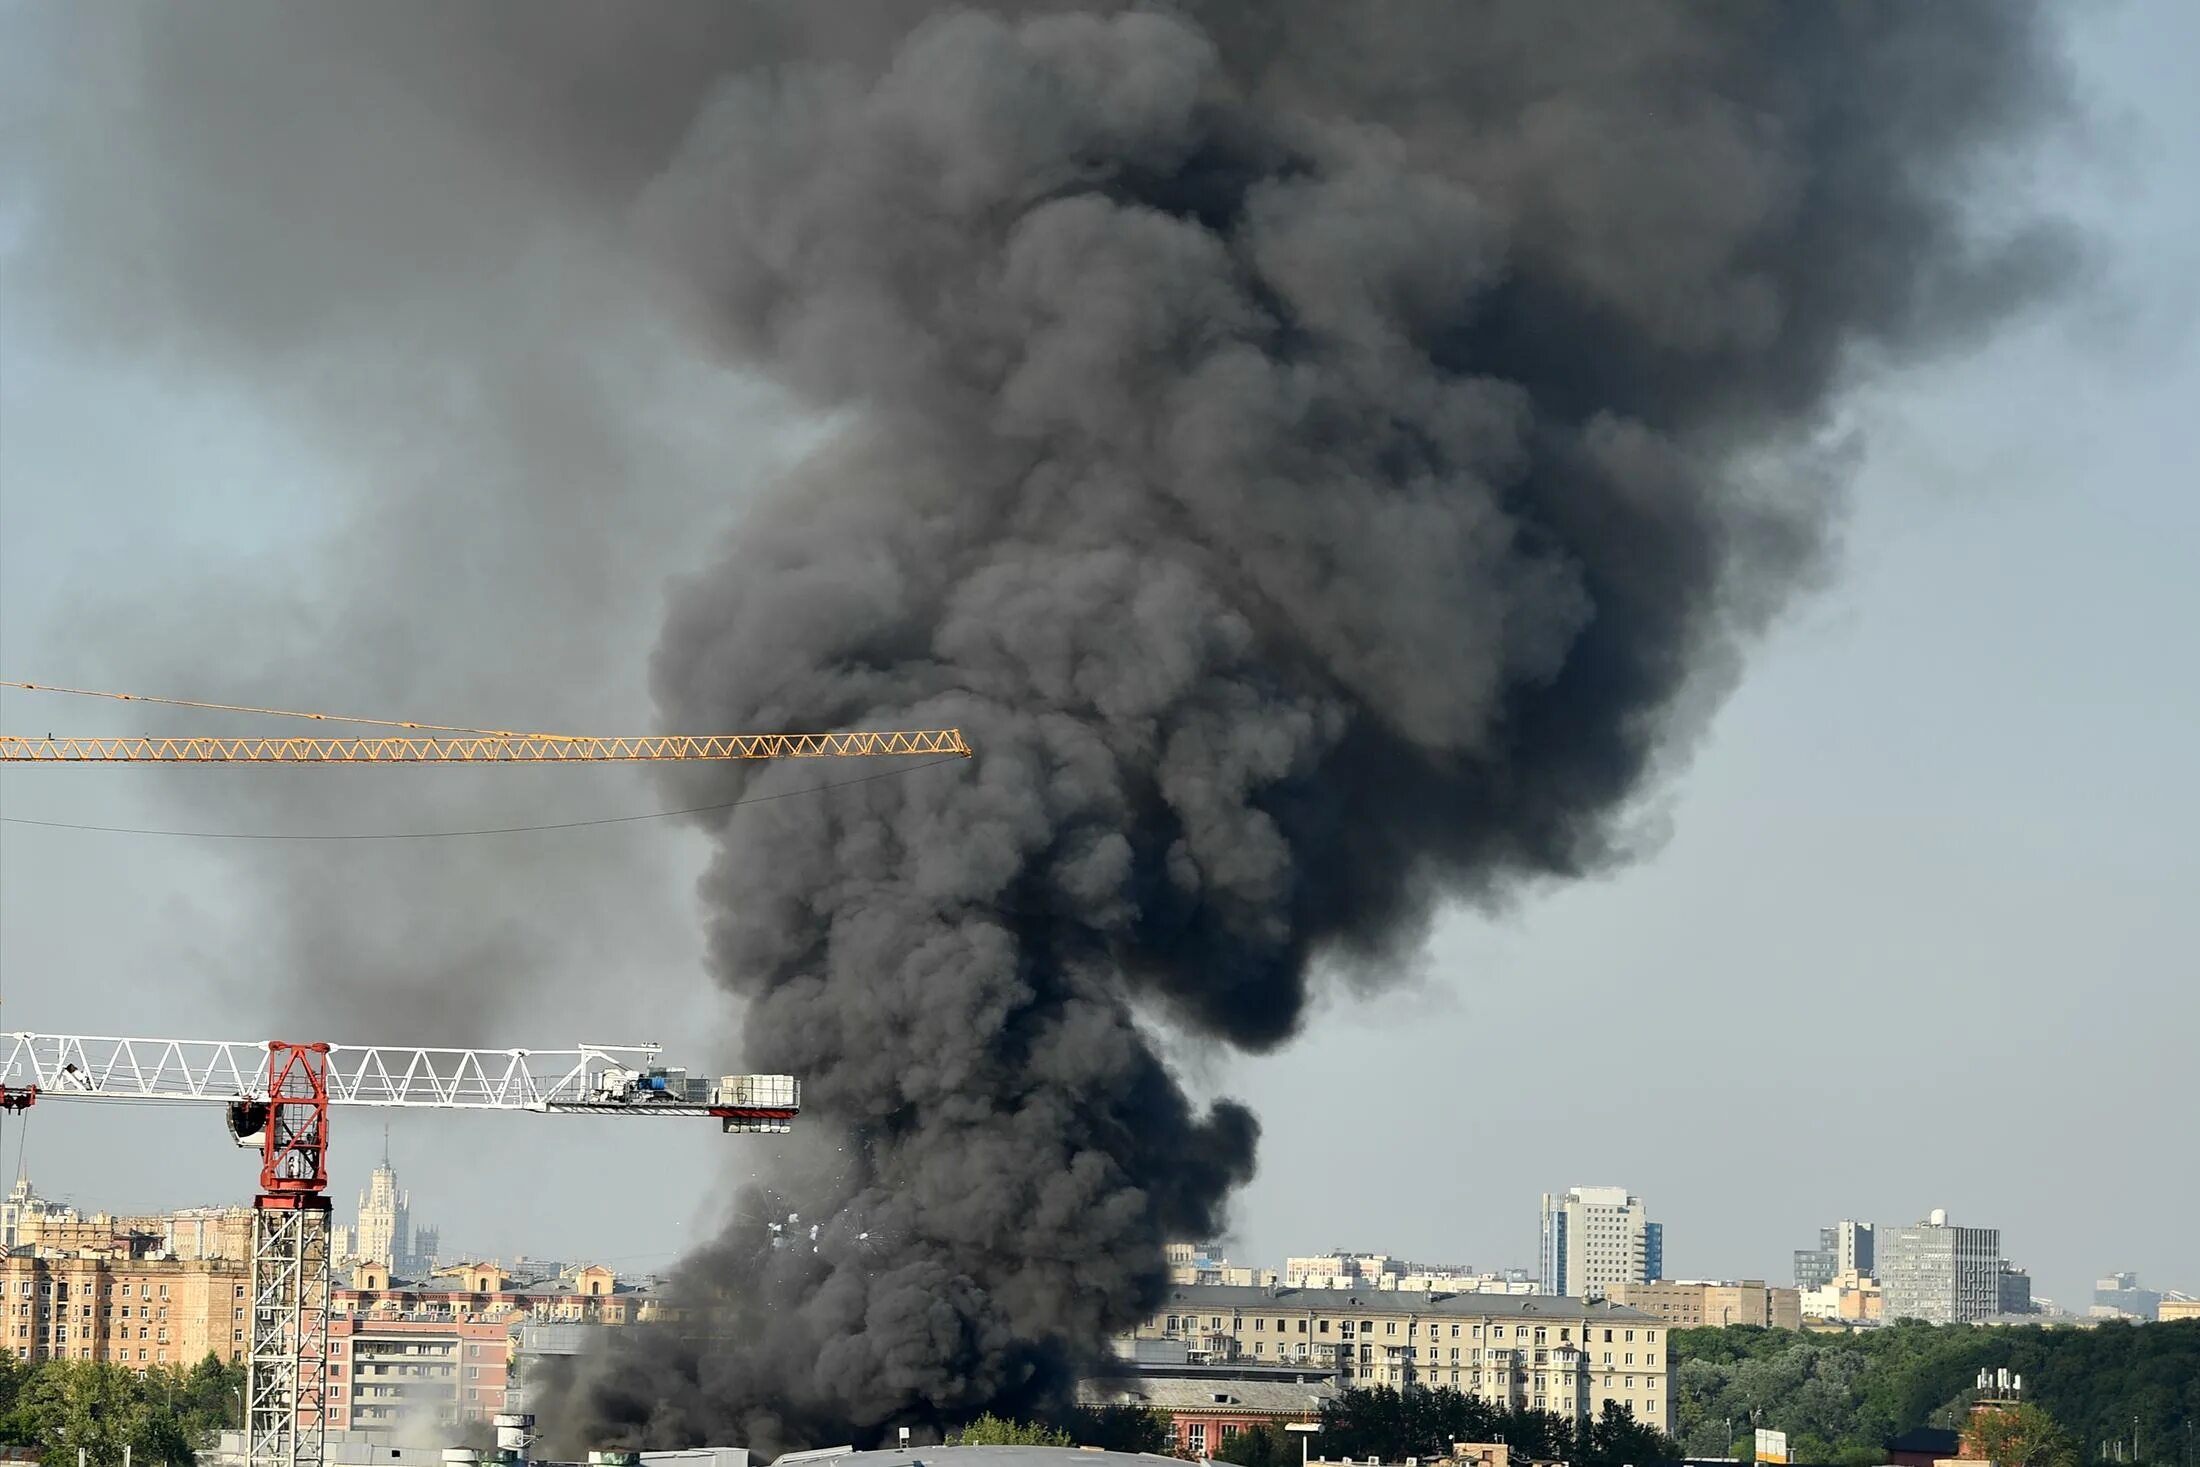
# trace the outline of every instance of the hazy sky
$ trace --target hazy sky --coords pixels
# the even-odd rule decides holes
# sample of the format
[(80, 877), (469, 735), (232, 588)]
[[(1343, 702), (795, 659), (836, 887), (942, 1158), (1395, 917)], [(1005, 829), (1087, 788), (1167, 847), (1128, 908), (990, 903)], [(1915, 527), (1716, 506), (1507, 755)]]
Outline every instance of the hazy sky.
[[(2167, 1), (2087, 11), (2071, 42), (2099, 125), (2034, 185), (2099, 232), (2108, 266), (2099, 292), (1961, 362), (1878, 386), (1852, 412), (1863, 459), (1843, 563), (1765, 642), (1689, 764), (1641, 812), (1650, 855), (1609, 878), (1446, 921), (1416, 982), (1373, 1000), (1333, 998), (1298, 1043), (1260, 1060), (1181, 1053), (1200, 1088), (1247, 1098), (1264, 1120), (1263, 1173), (1241, 1199), (1232, 1255), (1252, 1262), (1341, 1245), (1493, 1267), (1534, 1263), (1537, 1193), (1590, 1182), (1629, 1185), (1665, 1224), (1671, 1274), (1788, 1278), (1789, 1252), (1839, 1216), (1905, 1223), (1938, 1206), (2001, 1233), (2042, 1294), (2080, 1307), (2095, 1274), (2117, 1268), (2200, 1293), (2200, 1010), (2189, 832), (2199, 823), (2195, 420), (2200, 11)], [(453, 361), (449, 414), (379, 422), (371, 453), (326, 389), (102, 324), (80, 334), (20, 256), (40, 170), (128, 137), (31, 137), (12, 106), (0, 225), (0, 676), (516, 726), (651, 727), (644, 673), (668, 575), (700, 562), (747, 492), (815, 432), (763, 390), (704, 362), (671, 360), (587, 229), (546, 223), (494, 287), (446, 276), (418, 325), (423, 354), (494, 327), (498, 351)], [(526, 836), (296, 848), (0, 826), (0, 1027), (256, 1039), (289, 1024), (338, 1041), (533, 1044), (663, 1038), (699, 1070), (724, 1063), (733, 1019), (701, 978), (696, 835), (666, 821)], [(719, 1137), (708, 1124), (398, 1115), (391, 1144), (421, 1220), (443, 1223), (447, 1248), (660, 1264), (716, 1217), (715, 1198), (773, 1143)], [(381, 830), (544, 822), (664, 808), (670, 795), (623, 771), (391, 771), (10, 769), (0, 795), (8, 818), (224, 830)], [(0, 1164), (80, 1203), (128, 1210), (245, 1199), (254, 1170), (210, 1113), (50, 1104), (0, 1129)], [(492, 404), (499, 373), (546, 371), (526, 343), (553, 328), (598, 332), (654, 487), (640, 500), (579, 494), (520, 515), (494, 479), (528, 466)], [(141, 714), (5, 695), (7, 731), (136, 729)], [(344, 1207), (379, 1153), (378, 1114), (342, 1114), (333, 1168)], [(515, 1007), (464, 1000), (468, 964), (511, 964), (534, 996)], [(51, 62), (29, 5), (1, 9), (20, 66)], [(549, 582), (593, 573), (588, 615), (553, 614)], [(376, 595), (384, 564), (430, 570), (427, 594)], [(541, 424), (553, 474), (580, 451)], [(359, 401), (415, 401), (363, 374)]]

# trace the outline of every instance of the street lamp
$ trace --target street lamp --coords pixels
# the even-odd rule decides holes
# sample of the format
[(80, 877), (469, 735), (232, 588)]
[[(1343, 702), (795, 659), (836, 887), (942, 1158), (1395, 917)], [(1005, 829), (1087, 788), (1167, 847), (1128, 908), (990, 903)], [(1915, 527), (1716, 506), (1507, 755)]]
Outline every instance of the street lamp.
[(1321, 1432), (1322, 1428), (1318, 1422), (1294, 1422), (1286, 1424), (1285, 1431), (1301, 1435), (1302, 1445), (1302, 1467), (1309, 1461), (1311, 1435)]

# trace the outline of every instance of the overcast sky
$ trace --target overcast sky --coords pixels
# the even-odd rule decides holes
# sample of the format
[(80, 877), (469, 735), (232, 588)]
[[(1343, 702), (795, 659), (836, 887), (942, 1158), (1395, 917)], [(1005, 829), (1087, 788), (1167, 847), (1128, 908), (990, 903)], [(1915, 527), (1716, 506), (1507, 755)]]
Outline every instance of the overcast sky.
[[(1843, 563), (1764, 643), (1691, 761), (1640, 814), (1651, 854), (1609, 878), (1445, 922), (1416, 981), (1377, 999), (1330, 1000), (1301, 1040), (1264, 1059), (1179, 1055), (1201, 1089), (1249, 1099), (1265, 1123), (1262, 1174), (1240, 1199), (1232, 1256), (1265, 1263), (1338, 1245), (1490, 1267), (1534, 1264), (1538, 1192), (1614, 1182), (1646, 1196), (1676, 1277), (1788, 1277), (1790, 1252), (1840, 1216), (1904, 1223), (1937, 1206), (2001, 1234), (2042, 1295), (2082, 1308), (2093, 1276), (2117, 1268), (2199, 1294), (2200, 993), (2190, 831), (2200, 823), (2196, 408), (2200, 10), (2168, 0), (2091, 11), (2071, 43), (2099, 123), (2036, 187), (2099, 232), (2108, 266), (2100, 291), (1962, 361), (1877, 387), (1851, 413), (1863, 457)], [(380, 422), (373, 449), (315, 385), (47, 308), (51, 265), (22, 256), (51, 167), (133, 145), (127, 133), (27, 138), (13, 107), (0, 230), (0, 677), (522, 726), (651, 727), (644, 671), (668, 576), (701, 561), (747, 491), (818, 433), (755, 383), (668, 351), (587, 228), (544, 223), (492, 287), (452, 277), (420, 311), (421, 352), (492, 334), (497, 349), (455, 363), (450, 417)], [(701, 977), (696, 835), (669, 821), (530, 835), (308, 847), (0, 826), (0, 1026), (255, 1039), (288, 1025), (340, 1041), (529, 1044), (661, 1038), (700, 1070), (725, 1063), (735, 1020)], [(773, 1143), (719, 1137), (708, 1124), (398, 1115), (391, 1145), (422, 1220), (442, 1223), (447, 1248), (658, 1265), (719, 1218), (718, 1195)], [(664, 808), (668, 793), (622, 771), (412, 772), (10, 769), (0, 795), (9, 819), (212, 830), (425, 830), (570, 820)], [(210, 1113), (46, 1104), (0, 1131), (0, 1165), (87, 1207), (158, 1208), (247, 1198), (253, 1170)], [(577, 495), (525, 512), (496, 483), (521, 461), (468, 411), (501, 373), (544, 370), (529, 341), (590, 331), (648, 456), (646, 498)], [(136, 729), (143, 714), (4, 695), (7, 731)], [(344, 1207), (379, 1153), (379, 1116), (343, 1114), (333, 1165)], [(19, 68), (55, 65), (29, 5), (3, 13)], [(467, 1001), (464, 974), (486, 964), (525, 974), (520, 1000)], [(381, 566), (429, 567), (431, 591), (378, 595)], [(580, 616), (547, 586), (593, 575)], [(528, 472), (557, 473), (579, 450), (558, 440)]]

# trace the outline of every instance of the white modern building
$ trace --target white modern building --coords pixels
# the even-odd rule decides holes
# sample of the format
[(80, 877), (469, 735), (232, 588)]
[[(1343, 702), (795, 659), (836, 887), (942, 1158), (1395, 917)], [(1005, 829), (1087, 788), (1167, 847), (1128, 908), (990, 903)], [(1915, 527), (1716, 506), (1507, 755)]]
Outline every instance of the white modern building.
[(1542, 1195), (1540, 1274), (1542, 1293), (1578, 1298), (1601, 1298), (1618, 1285), (1655, 1283), (1664, 1278), (1662, 1225), (1649, 1220), (1643, 1202), (1623, 1187), (1573, 1187), (1562, 1195)]

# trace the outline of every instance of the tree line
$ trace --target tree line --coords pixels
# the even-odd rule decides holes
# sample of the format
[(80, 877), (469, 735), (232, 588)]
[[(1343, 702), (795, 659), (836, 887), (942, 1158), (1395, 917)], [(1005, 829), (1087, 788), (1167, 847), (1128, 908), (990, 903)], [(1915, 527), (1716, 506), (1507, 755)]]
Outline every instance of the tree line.
[(1752, 1425), (1787, 1432), (1793, 1462), (1861, 1465), (1882, 1462), (1885, 1441), (1920, 1426), (1962, 1429), (1979, 1371), (2005, 1368), (2025, 1379), (2025, 1398), (2069, 1436), (2077, 1460), (2200, 1467), (2200, 1321), (2161, 1324), (2104, 1324), (2095, 1328), (1931, 1326), (1911, 1322), (1847, 1334), (1803, 1333), (1744, 1326), (1674, 1330), (1670, 1336), (1676, 1388), (1675, 1434), (1689, 1456), (1746, 1456)]
[(139, 1372), (115, 1363), (61, 1359), (27, 1362), (0, 1353), (0, 1445), (33, 1450), (47, 1467), (75, 1467), (80, 1448), (94, 1467), (121, 1467), (124, 1445), (130, 1446), (133, 1467), (188, 1467), (223, 1428), (236, 1426), (241, 1413), (245, 1371), (241, 1364), (226, 1364), (211, 1354), (192, 1367), (158, 1367)]

